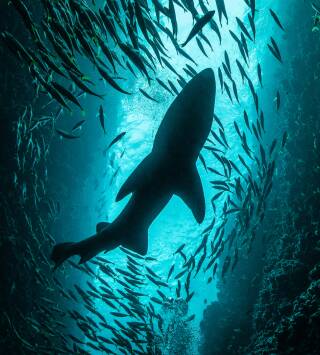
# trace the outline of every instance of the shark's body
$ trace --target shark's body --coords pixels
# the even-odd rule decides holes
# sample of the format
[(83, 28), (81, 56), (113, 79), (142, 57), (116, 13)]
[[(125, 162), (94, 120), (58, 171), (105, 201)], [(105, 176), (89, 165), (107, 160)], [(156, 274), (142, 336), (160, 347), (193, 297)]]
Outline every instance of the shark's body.
[(79, 255), (81, 258), (80, 262), (85, 262), (100, 252), (111, 250), (121, 245), (143, 255), (147, 254), (148, 244), (148, 229), (152, 223), (169, 201), (174, 194), (180, 197), (189, 207), (198, 223), (203, 221), (205, 213), (205, 201), (201, 181), (196, 166), (196, 162), (200, 152), (209, 134), (212, 124), (216, 89), (214, 74), (211, 69), (205, 69), (194, 77), (184, 88), (171, 104), (157, 132), (151, 153), (142, 161), (125, 182), (118, 193), (116, 200), (117, 202), (132, 192), (130, 200), (116, 219), (111, 223), (99, 223), (95, 235), (77, 243), (63, 243), (55, 246), (52, 253), (52, 259), (58, 267), (64, 260), (73, 255)]

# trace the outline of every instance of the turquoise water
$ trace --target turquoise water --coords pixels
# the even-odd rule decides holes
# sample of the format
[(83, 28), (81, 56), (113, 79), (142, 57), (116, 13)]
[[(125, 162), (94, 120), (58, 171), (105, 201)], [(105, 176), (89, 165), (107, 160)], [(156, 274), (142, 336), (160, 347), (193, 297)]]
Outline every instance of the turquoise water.
[[(215, 117), (212, 130), (223, 142), (222, 125), (227, 147), (220, 143), (211, 134), (202, 151), (197, 166), (203, 185), (206, 203), (205, 221), (200, 225), (196, 223), (190, 209), (175, 195), (149, 229), (149, 244), (147, 257), (135, 259), (144, 284), (137, 287), (129, 285), (130, 289), (143, 294), (136, 299), (142, 312), (146, 312), (146, 327), (150, 333), (146, 338), (153, 346), (151, 353), (176, 354), (199, 354), (203, 338), (201, 328), (204, 312), (218, 297), (221, 286), (236, 267), (238, 259), (247, 259), (254, 239), (259, 239), (264, 215), (268, 208), (268, 197), (264, 193), (270, 187), (268, 177), (274, 160), (276, 177), (285, 169), (287, 163), (280, 148), (287, 121), (285, 114), (287, 93), (286, 82), (288, 73), (286, 41), (289, 35), (280, 29), (270, 15), (270, 7), (277, 13), (284, 27), (288, 25), (293, 9), (287, 4), (280, 4), (270, 0), (257, 2), (255, 17), (256, 34), (255, 41), (246, 40), (249, 56), (247, 65), (232, 34), (240, 36), (241, 32), (236, 19), (241, 19), (252, 36), (248, 16), (251, 11), (245, 1), (225, 0), (229, 21), (223, 18), (220, 26), (217, 12), (214, 16), (221, 34), (221, 44), (216, 33), (207, 25), (202, 29), (212, 48), (202, 40), (206, 56), (200, 49), (194, 37), (183, 49), (198, 63), (197, 67), (178, 53), (164, 32), (159, 32), (171, 65), (186, 81), (191, 80), (183, 70), (188, 63), (198, 72), (206, 68), (213, 68), (216, 80)], [(63, 111), (46, 132), (50, 147), (46, 169), (48, 194), (61, 202), (61, 210), (50, 227), (50, 231), (57, 243), (68, 241), (77, 242), (96, 233), (96, 223), (114, 221), (131, 197), (115, 203), (115, 198), (122, 185), (145, 156), (150, 153), (157, 130), (174, 97), (161, 87), (154, 79), (158, 78), (167, 83), (169, 79), (179, 88), (176, 74), (155, 59), (156, 68), (153, 73), (150, 69), (151, 84), (136, 70), (136, 76), (119, 66), (117, 82), (132, 95), (123, 95), (103, 82), (91, 62), (82, 55), (76, 54), (77, 63), (86, 76), (95, 83), (94, 90), (103, 96), (103, 100), (84, 94), (80, 100), (85, 110)], [(127, 311), (134, 306), (123, 295), (127, 282), (124, 276), (128, 269), (128, 254), (121, 247), (102, 255), (112, 275), (107, 276), (97, 259), (86, 263), (82, 271), (89, 270), (89, 276), (66, 263), (54, 273), (68, 293), (77, 294), (78, 303), (67, 297), (62, 303), (66, 310), (78, 310), (95, 329), (94, 338), (101, 336), (110, 340), (116, 332), (123, 333), (130, 322), (145, 320)], [(178, 44), (183, 43), (194, 24), (191, 14), (184, 11), (174, 2), (178, 25)], [(102, 353), (90, 345), (92, 338), (89, 333), (79, 331), (79, 324), (68, 318), (65, 322), (68, 333), (83, 339), (85, 349), (91, 354)], [(61, 139), (54, 129), (69, 131), (81, 119), (87, 120), (79, 132), (81, 139)], [(284, 64), (276, 60), (268, 48), (271, 38), (275, 39), (281, 52)], [(101, 299), (102, 290), (107, 288), (116, 298), (117, 307), (113, 308)], [(84, 302), (74, 290), (75, 283), (91, 294), (89, 303)], [(116, 353), (129, 353), (130, 345), (123, 346), (105, 343)], [(195, 271), (186, 272), (181, 278), (177, 276), (195, 256)], [(223, 73), (224, 81), (228, 84), (232, 98), (220, 87), (219, 68)], [(233, 84), (222, 67), (226, 60), (226, 52), (230, 62)], [(104, 110), (106, 134), (102, 130), (98, 115), (100, 104)], [(150, 270), (168, 285), (157, 286), (150, 279)], [(108, 144), (123, 131), (126, 135), (108, 150)], [(241, 63), (249, 80), (243, 80), (236, 61)], [(97, 1), (97, 5), (87, 4), (94, 12), (105, 2)], [(228, 191), (221, 193), (221, 179), (227, 183)], [(160, 23), (171, 28), (169, 20), (163, 15)], [(157, 103), (145, 97), (138, 89), (144, 89)], [(251, 153), (245, 154), (244, 133)], [(262, 67), (262, 86), (259, 80), (257, 66)], [(252, 94), (252, 90), (258, 95), (258, 110)], [(208, 9), (216, 9), (216, 3), (208, 1)], [(258, 126), (261, 138), (257, 139), (253, 131)], [(244, 110), (248, 114), (249, 128), (244, 121)], [(137, 353), (139, 346), (132, 341), (133, 353)], [(121, 59), (122, 53), (116, 45), (113, 49)], [(270, 150), (275, 138), (277, 142), (273, 154)], [(167, 276), (174, 265), (174, 271), (167, 283)], [(97, 49), (97, 56), (104, 61), (101, 50)], [(209, 146), (219, 149), (214, 156)], [(183, 254), (175, 252), (184, 244)], [(209, 266), (213, 256), (218, 254), (216, 261)], [(264, 128), (261, 119), (262, 111), (264, 116)], [(157, 16), (152, 11), (151, 19)], [(277, 91), (281, 100), (277, 102)], [(142, 341), (140, 350), (146, 345)], [(115, 311), (123, 314), (114, 315)]]
[[(83, 100), (89, 109), (86, 115), (87, 121), (81, 142), (72, 142), (74, 147), (81, 146), (81, 155), (77, 159), (76, 165), (82, 166), (81, 159), (86, 160), (87, 169), (81, 173), (85, 181), (80, 191), (70, 191), (70, 198), (79, 208), (76, 214), (81, 215), (75, 227), (72, 219), (69, 227), (73, 230), (67, 238), (76, 241), (94, 233), (96, 222), (105, 221), (113, 221), (127, 202), (129, 197), (118, 203), (114, 202), (115, 197), (122, 184), (143, 158), (150, 152), (156, 131), (173, 97), (158, 85), (154, 83), (149, 87), (144, 78), (131, 76), (124, 86), (134, 94), (127, 96), (116, 93), (112, 88), (101, 85), (97, 87), (98, 91), (106, 94), (102, 103), (106, 116), (107, 135), (104, 137), (95, 114), (101, 101), (90, 98)], [(243, 83), (235, 62), (240, 56), (237, 45), (230, 35), (229, 29), (238, 34), (238, 27), (235, 19), (236, 15), (247, 24), (247, 16), (249, 9), (243, 1), (236, 2), (226, 1), (229, 24), (223, 19), (221, 31), (222, 41), (221, 46), (215, 33), (207, 27), (204, 31), (213, 46), (213, 51), (206, 45), (207, 59), (201, 52), (194, 39), (186, 46), (187, 52), (198, 62), (197, 71), (210, 67), (216, 72), (217, 90), (215, 113), (222, 122), (230, 148), (225, 154), (228, 159), (238, 161), (237, 155), (242, 150), (239, 138), (234, 128), (234, 120), (244, 130), (243, 110), (246, 110), (251, 121), (257, 116), (248, 85)], [(211, 237), (222, 221), (222, 210), (225, 200), (224, 195), (216, 201), (216, 214), (212, 209), (210, 199), (217, 193), (208, 182), (214, 177), (207, 173), (199, 159), (197, 165), (205, 191), (206, 203), (206, 219), (200, 226), (196, 223), (191, 212), (178, 197), (174, 196), (149, 230), (149, 246), (148, 255), (157, 260), (146, 264), (155, 272), (165, 280), (171, 265), (175, 264), (175, 275), (183, 264), (181, 256), (173, 254), (181, 244), (186, 243), (184, 250), (187, 256), (192, 255), (202, 241), (201, 232), (211, 223), (215, 215), (216, 220)], [(249, 66), (246, 70), (258, 93), (261, 107), (264, 111), (266, 119), (266, 135), (264, 143), (268, 146), (274, 137), (281, 137), (283, 130), (275, 131), (277, 118), (274, 99), (278, 84), (275, 78), (281, 67), (271, 55), (266, 46), (270, 36), (276, 37), (280, 49), (284, 40), (282, 32), (271, 19), (268, 12), (271, 5), (285, 24), (285, 12), (271, 1), (258, 4), (258, 11), (256, 15), (256, 43), (248, 42), (250, 57)], [(203, 312), (207, 305), (217, 299), (217, 277), (211, 284), (207, 283), (210, 272), (200, 272), (191, 282), (191, 291), (196, 291), (188, 307), (188, 315), (196, 314), (195, 318), (188, 326), (191, 330), (190, 344), (186, 344), (188, 354), (196, 354), (201, 343), (201, 338), (199, 325), (202, 319)], [(222, 93), (218, 79), (217, 70), (224, 60), (224, 51), (227, 51), (230, 59), (233, 77), (237, 85), (240, 103), (230, 101), (226, 93)], [(178, 41), (182, 41), (187, 35), (192, 25), (192, 18), (176, 5), (176, 10), (179, 29)], [(182, 56), (178, 56), (171, 43), (163, 34), (162, 39), (168, 50), (174, 68), (181, 74), (186, 61)], [(107, 254), (108, 260), (125, 269), (126, 256), (119, 248)], [(104, 156), (101, 152), (117, 134), (123, 131), (127, 132), (123, 140), (115, 146)], [(207, 150), (202, 151), (207, 165), (217, 170), (222, 169), (220, 164)], [(175, 74), (157, 64), (157, 76), (164, 81), (168, 79), (175, 80)], [(154, 285), (149, 282), (141, 289), (149, 296), (158, 296)], [(170, 288), (165, 291), (166, 296), (174, 298), (177, 281), (172, 278), (169, 284)], [(257, 72), (257, 63), (262, 65), (263, 79), (263, 88), (259, 87)], [(158, 105), (147, 99), (139, 92), (139, 88), (145, 89), (150, 95), (158, 100)], [(254, 137), (248, 135), (248, 142), (254, 151), (259, 149)], [(97, 302), (96, 307), (101, 313), (107, 315), (108, 310), (105, 304)], [(227, 232), (232, 229), (234, 221), (231, 217), (226, 226)], [(112, 288), (120, 287), (116, 280), (109, 279)], [(120, 169), (112, 184), (108, 183), (118, 168)], [(163, 350), (169, 354), (173, 350), (162, 344)], [(218, 131), (219, 125), (214, 121), (213, 130)], [(165, 312), (160, 306), (155, 305), (160, 313)], [(170, 336), (180, 336), (178, 332)], [(142, 300), (147, 304), (148, 297)], [(172, 316), (168, 315), (169, 323)], [(86, 212), (82, 207), (87, 206)], [(247, 160), (247, 164), (254, 164)], [(100, 284), (96, 279), (95, 284)]]
[[(123, 51), (122, 41), (131, 41), (120, 27), (126, 16), (121, 9), (133, 2), (150, 5), (150, 21), (158, 27), (154, 5), (158, 0), (107, 0), (110, 18), (120, 38), (115, 41), (100, 21), (105, 0), (12, 0), (0, 3), (0, 53), (2, 69), (0, 73), (0, 221), (0, 330), (0, 354), (143, 354), (188, 355), (319, 354), (319, 274), (320, 267), (319, 220), (319, 139), (319, 52), (320, 6), (317, 14), (317, 1), (225, 0), (228, 22), (216, 12), (213, 17), (221, 34), (221, 42), (209, 23), (202, 30), (205, 37), (197, 35), (186, 46), (182, 46), (195, 22), (190, 13), (182, 10), (179, 3), (190, 4), (193, 0), (160, 0), (164, 6), (173, 6), (177, 16), (178, 30), (176, 47), (162, 30), (157, 31), (165, 47), (163, 54), (169, 63), (160, 65), (155, 50), (151, 49), (138, 22), (139, 43), (150, 49), (140, 53), (147, 61), (154, 61), (154, 70), (146, 63), (150, 84)], [(76, 243), (94, 235), (99, 222), (114, 222), (131, 197), (115, 202), (119, 189), (144, 158), (150, 153), (159, 125), (176, 95), (168, 93), (156, 79), (168, 84), (169, 79), (180, 92), (182, 85), (176, 79), (181, 75), (186, 82), (192, 78), (185, 70), (187, 64), (198, 73), (206, 68), (213, 68), (216, 81), (215, 114), (211, 132), (196, 163), (204, 189), (206, 212), (204, 222), (198, 225), (190, 209), (175, 195), (148, 229), (148, 254), (143, 257), (121, 247), (98, 255), (80, 266), (77, 254), (53, 270), (62, 253), (54, 253), (57, 244), (70, 241)], [(129, 95), (121, 93), (105, 82), (98, 73), (102, 66)], [(111, 49), (117, 62), (115, 74), (100, 47), (102, 41)], [(194, 0), (196, 8), (202, 15), (203, 4), (211, 11), (223, 0)], [(65, 92), (61, 93), (71, 110), (67, 109), (57, 94), (59, 86), (78, 96), (84, 111)], [(256, 3), (255, 20), (255, 42), (248, 39), (253, 33), (248, 16), (253, 14), (248, 3)], [(83, 92), (76, 78), (100, 95), (102, 99)], [(177, 54), (176, 48), (185, 50), (197, 64)], [(168, 16), (162, 14), (159, 23), (172, 29)], [(105, 116), (105, 134), (98, 117), (102, 108)], [(277, 46), (281, 53), (282, 63), (270, 51)], [(121, 132), (126, 134), (108, 150), (109, 145)], [(270, 8), (277, 14), (284, 29), (279, 28)], [(248, 65), (240, 50), (248, 46)], [(111, 5), (119, 5), (121, 14), (116, 24), (117, 10)], [(72, 131), (73, 126), (83, 120), (82, 128)], [(134, 69), (135, 75), (125, 66), (127, 60)], [(247, 77), (243, 80), (239, 64), (244, 68)], [(77, 251), (75, 245), (59, 251)], [(55, 63), (64, 76), (51, 69)], [(262, 84), (258, 74), (259, 64), (262, 70)], [(144, 96), (142, 89), (158, 102)], [(241, 38), (241, 47), (236, 42), (234, 36)], [(237, 17), (248, 30), (241, 29)], [(225, 83), (221, 89), (221, 72)]]

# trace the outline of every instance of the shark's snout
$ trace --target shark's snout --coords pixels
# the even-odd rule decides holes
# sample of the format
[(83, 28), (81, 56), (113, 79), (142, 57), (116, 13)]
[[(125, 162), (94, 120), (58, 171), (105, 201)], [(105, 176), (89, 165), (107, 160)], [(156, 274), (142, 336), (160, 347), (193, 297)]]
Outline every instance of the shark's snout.
[(193, 79), (194, 81), (194, 88), (195, 90), (199, 89), (199, 94), (201, 93), (205, 95), (209, 95), (209, 96), (213, 94), (215, 90), (215, 80), (214, 71), (210, 68), (208, 68), (203, 70)]

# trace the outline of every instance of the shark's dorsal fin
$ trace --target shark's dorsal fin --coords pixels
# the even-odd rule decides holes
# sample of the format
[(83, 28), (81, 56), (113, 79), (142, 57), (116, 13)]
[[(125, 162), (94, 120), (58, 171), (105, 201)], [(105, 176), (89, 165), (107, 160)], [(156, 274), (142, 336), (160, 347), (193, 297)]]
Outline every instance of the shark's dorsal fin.
[(202, 223), (205, 215), (205, 201), (203, 189), (201, 181), (199, 174), (195, 165), (193, 167), (186, 171), (184, 175), (179, 179), (178, 183), (177, 188), (174, 193), (182, 199), (191, 210), (195, 218), (198, 223)]
[(120, 189), (116, 197), (116, 202), (120, 201), (122, 199), (129, 194), (137, 190), (141, 184), (145, 183), (146, 179), (148, 179), (148, 177), (152, 175), (154, 163), (153, 165), (152, 160), (149, 154), (137, 167), (131, 174), (124, 183)]
[(109, 225), (111, 223), (105, 222), (99, 222), (96, 226), (96, 233), (99, 233)]

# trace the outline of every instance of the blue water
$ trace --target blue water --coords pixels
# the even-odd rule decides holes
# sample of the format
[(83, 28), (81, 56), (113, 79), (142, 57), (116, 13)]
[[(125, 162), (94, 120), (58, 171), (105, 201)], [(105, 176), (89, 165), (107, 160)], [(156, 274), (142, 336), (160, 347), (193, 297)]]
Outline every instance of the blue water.
[[(143, 158), (150, 152), (156, 131), (167, 109), (174, 98), (155, 82), (149, 87), (145, 79), (139, 75), (137, 79), (132, 76), (121, 84), (134, 94), (127, 96), (118, 93), (98, 80), (89, 65), (84, 61), (83, 66), (97, 83), (96, 91), (105, 94), (103, 102), (88, 96), (82, 100), (87, 112), (84, 117), (87, 121), (83, 128), (81, 141), (75, 142), (61, 141), (54, 137), (52, 155), (58, 148), (62, 153), (65, 148), (72, 153), (66, 158), (66, 164), (79, 173), (79, 179), (64, 195), (69, 197), (64, 201), (57, 240), (61, 241), (66, 239), (76, 241), (95, 233), (95, 224), (101, 221), (113, 221), (127, 202), (129, 197), (118, 203), (113, 202), (117, 193), (122, 184)], [(235, 18), (239, 17), (248, 25), (246, 16), (250, 11), (244, 1), (225, 0), (226, 6), (229, 17), (229, 25), (223, 18), (221, 31), (222, 41), (221, 46), (215, 33), (209, 28), (204, 28), (204, 33), (212, 44), (214, 51), (204, 45), (209, 58), (203, 56), (194, 39), (186, 46), (187, 52), (198, 62), (197, 71), (210, 67), (215, 70), (217, 85), (215, 113), (222, 121), (230, 148), (226, 153), (226, 157), (237, 162), (237, 155), (242, 151), (240, 141), (234, 128), (235, 120), (243, 130), (243, 109), (248, 112), (250, 120), (258, 118), (248, 85), (243, 83), (235, 62), (238, 58), (243, 65), (237, 45), (230, 35), (229, 30), (240, 33)], [(150, 228), (148, 256), (155, 257), (156, 261), (148, 262), (148, 266), (165, 280), (172, 264), (176, 265), (175, 273), (182, 267), (183, 261), (179, 255), (172, 255), (181, 244), (186, 243), (184, 251), (188, 257), (196, 250), (202, 239), (201, 233), (211, 222), (215, 216), (216, 220), (212, 235), (221, 222), (222, 209), (225, 200), (223, 196), (216, 201), (216, 213), (214, 214), (210, 201), (217, 192), (212, 187), (209, 181), (218, 178), (207, 173), (199, 159), (197, 165), (204, 188), (206, 200), (206, 219), (200, 226), (196, 223), (191, 212), (177, 196), (173, 198)], [(284, 129), (277, 124), (278, 117), (275, 111), (274, 99), (281, 73), (280, 65), (271, 55), (267, 47), (270, 36), (276, 38), (279, 48), (283, 47), (284, 37), (281, 31), (271, 19), (268, 12), (271, 6), (279, 15), (284, 24), (286, 19), (285, 6), (276, 5), (274, 1), (261, 1), (257, 3), (256, 24), (257, 31), (255, 44), (248, 41), (250, 57), (249, 67), (245, 69), (251, 79), (258, 94), (261, 108), (265, 113), (266, 131), (265, 143), (267, 147), (274, 137), (280, 138)], [(204, 309), (217, 298), (217, 277), (208, 285), (209, 271), (205, 273), (201, 270), (195, 279), (191, 279), (191, 290), (196, 292), (189, 304), (188, 315), (196, 314), (195, 320), (190, 323), (192, 338), (188, 346), (188, 354), (197, 354), (201, 339), (199, 327)], [(233, 77), (237, 85), (240, 104), (235, 101), (231, 103), (227, 95), (221, 92), (217, 71), (224, 59), (224, 51), (228, 52), (231, 64)], [(175, 5), (178, 22), (178, 39), (181, 43), (187, 36), (192, 26), (192, 17)], [(177, 55), (169, 40), (162, 34), (162, 40), (167, 48), (174, 68), (185, 77), (182, 69), (187, 62), (183, 57)], [(118, 267), (125, 268), (126, 256), (119, 248), (108, 253), (106, 257)], [(176, 76), (169, 69), (158, 64), (157, 75), (163, 81), (170, 79), (175, 82)], [(207, 151), (203, 149), (203, 155), (208, 166), (220, 171), (222, 165)], [(101, 103), (105, 111), (107, 135), (103, 134), (96, 114)], [(64, 114), (60, 127), (69, 127), (80, 118), (80, 114)], [(127, 132), (123, 140), (115, 145), (104, 156), (102, 152), (116, 135), (123, 131)], [(175, 298), (176, 281), (172, 277), (169, 282), (170, 288), (165, 291), (166, 296)], [(264, 89), (258, 87), (257, 66), (258, 62), (262, 67)], [(149, 282), (142, 290), (150, 296), (156, 295), (156, 288)], [(150, 101), (139, 92), (139, 88), (145, 89), (150, 95), (158, 100), (159, 104)], [(109, 319), (106, 304), (98, 303), (95, 307)], [(254, 151), (258, 147), (254, 138), (248, 135), (248, 142)], [(120, 287), (111, 277), (108, 281), (113, 288)], [(234, 221), (230, 217), (226, 228), (231, 231)], [(110, 186), (110, 179), (119, 167), (119, 172)], [(68, 219), (64, 218), (64, 211), (73, 217)], [(212, 130), (218, 130), (218, 124), (214, 123)], [(182, 291), (183, 298), (186, 292)]]

